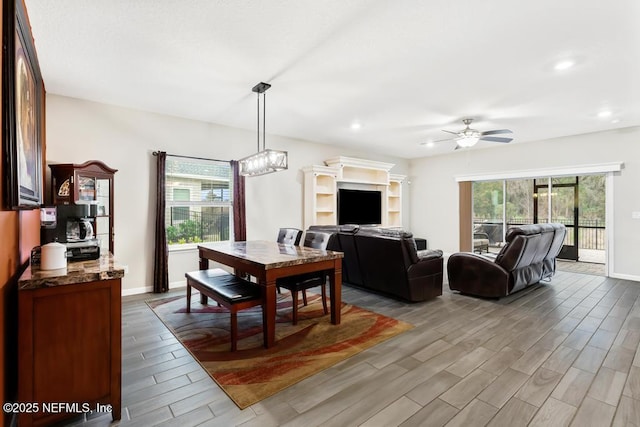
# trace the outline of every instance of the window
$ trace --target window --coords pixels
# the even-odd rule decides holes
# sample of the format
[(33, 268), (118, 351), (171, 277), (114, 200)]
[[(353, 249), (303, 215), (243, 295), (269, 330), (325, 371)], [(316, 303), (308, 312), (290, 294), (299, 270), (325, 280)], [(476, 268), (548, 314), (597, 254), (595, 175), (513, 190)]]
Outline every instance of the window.
[(499, 246), (503, 240), (504, 234), (504, 181), (482, 181), (473, 183), (473, 229), (474, 239), (481, 239), (488, 240), (490, 245), (493, 247)]
[[(183, 221), (189, 219), (189, 212), (190, 208), (187, 206), (174, 206), (170, 211), (172, 221)], [(186, 202), (190, 201), (190, 190), (181, 188), (173, 188), (173, 201), (176, 202)]]
[(507, 227), (514, 225), (532, 224), (534, 219), (533, 204), (532, 202), (534, 197), (533, 193), (534, 183), (534, 179), (513, 179), (506, 181), (506, 205), (505, 207)]
[(233, 189), (231, 166), (229, 162), (175, 157), (168, 157), (166, 163), (166, 224), (167, 238), (169, 245), (182, 245), (195, 243), (221, 241), (229, 240), (231, 236), (233, 213), (232, 187)]

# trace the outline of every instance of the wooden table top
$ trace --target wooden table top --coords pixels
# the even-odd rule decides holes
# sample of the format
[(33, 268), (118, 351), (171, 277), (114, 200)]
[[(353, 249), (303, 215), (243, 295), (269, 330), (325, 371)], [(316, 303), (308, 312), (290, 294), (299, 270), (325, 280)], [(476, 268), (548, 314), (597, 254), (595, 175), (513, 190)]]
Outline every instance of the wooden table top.
[(242, 241), (238, 242), (226, 242), (206, 243), (198, 245), (198, 249), (210, 250), (263, 265), (265, 269), (281, 268), (294, 265), (338, 259), (343, 257), (344, 253), (335, 251), (315, 249), (302, 246), (289, 245), (270, 241)]

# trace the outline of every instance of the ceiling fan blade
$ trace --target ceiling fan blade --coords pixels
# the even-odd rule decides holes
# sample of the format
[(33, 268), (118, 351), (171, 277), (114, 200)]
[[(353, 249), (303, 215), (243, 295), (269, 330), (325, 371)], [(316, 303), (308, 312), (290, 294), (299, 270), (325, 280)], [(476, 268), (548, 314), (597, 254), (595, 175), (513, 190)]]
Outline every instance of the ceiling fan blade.
[(432, 141), (434, 143), (445, 142), (449, 141), (453, 141), (456, 139), (452, 138), (446, 138), (448, 139), (444, 139)]
[(446, 130), (441, 130), (444, 132), (446, 132), (451, 134), (458, 135), (459, 132), (455, 132)]
[(487, 141), (497, 142), (504, 143), (512, 142), (513, 138), (493, 137), (484, 137), (484, 136), (480, 138), (480, 140)]
[(513, 133), (511, 130), (507, 129), (498, 129), (500, 130), (496, 130), (486, 131), (481, 133), (482, 136), (488, 135), (492, 135), (509, 133)]

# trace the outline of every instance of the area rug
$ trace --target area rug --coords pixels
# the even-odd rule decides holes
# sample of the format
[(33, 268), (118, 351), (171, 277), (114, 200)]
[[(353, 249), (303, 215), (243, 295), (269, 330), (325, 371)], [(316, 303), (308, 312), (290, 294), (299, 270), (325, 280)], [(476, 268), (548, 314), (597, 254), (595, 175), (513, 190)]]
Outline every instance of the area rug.
[(277, 297), (276, 344), (268, 350), (263, 347), (261, 308), (256, 307), (238, 312), (238, 351), (230, 352), (230, 321), (228, 311), (214, 302), (209, 305), (201, 305), (198, 292), (193, 293), (191, 303), (191, 313), (186, 313), (186, 296), (176, 296), (147, 302), (154, 312), (235, 403), (243, 409), (341, 361), (377, 344), (412, 328), (410, 324), (377, 314), (349, 304), (342, 304), (341, 325), (331, 325), (329, 315), (324, 315), (319, 294), (308, 294), (308, 306), (300, 306), (298, 314), (298, 326), (291, 325), (292, 306), (289, 292), (285, 292)]

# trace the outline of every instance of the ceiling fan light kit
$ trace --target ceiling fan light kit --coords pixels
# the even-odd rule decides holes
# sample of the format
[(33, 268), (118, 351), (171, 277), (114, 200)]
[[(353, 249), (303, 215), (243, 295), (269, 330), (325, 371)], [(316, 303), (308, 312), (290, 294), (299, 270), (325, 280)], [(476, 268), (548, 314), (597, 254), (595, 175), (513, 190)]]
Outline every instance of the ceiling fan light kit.
[(465, 137), (458, 138), (456, 141), (459, 146), (466, 148), (474, 146), (480, 139), (479, 137), (475, 136), (463, 136)]

